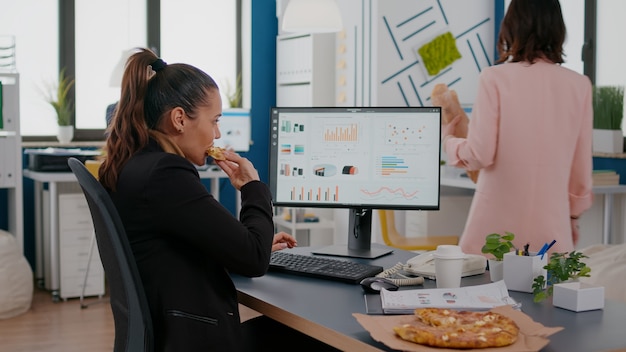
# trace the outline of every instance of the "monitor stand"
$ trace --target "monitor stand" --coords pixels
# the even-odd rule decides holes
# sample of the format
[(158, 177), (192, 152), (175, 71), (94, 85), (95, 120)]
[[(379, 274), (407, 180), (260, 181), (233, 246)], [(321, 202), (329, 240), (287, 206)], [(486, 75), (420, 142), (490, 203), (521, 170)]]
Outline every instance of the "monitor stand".
[(371, 259), (375, 259), (391, 253), (394, 251), (386, 248), (354, 249), (350, 249), (347, 245), (332, 245), (317, 249), (312, 251), (313, 254), (345, 257), (358, 258)]
[(374, 259), (392, 253), (393, 250), (388, 248), (371, 248), (371, 227), (372, 209), (368, 209), (350, 208), (349, 233), (348, 245), (333, 245), (320, 248), (312, 251), (313, 254), (336, 256), (357, 258)]

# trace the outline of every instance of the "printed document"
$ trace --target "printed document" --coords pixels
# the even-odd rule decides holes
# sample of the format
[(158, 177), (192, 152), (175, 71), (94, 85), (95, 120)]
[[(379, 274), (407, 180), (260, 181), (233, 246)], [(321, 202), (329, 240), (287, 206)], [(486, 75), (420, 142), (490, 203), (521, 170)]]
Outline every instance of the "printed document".
[(444, 308), (470, 310), (488, 310), (497, 306), (506, 305), (511, 305), (516, 309), (519, 303), (509, 296), (505, 283), (503, 280), (488, 284), (455, 288), (421, 289), (391, 291), (383, 289), (380, 293), (383, 312), (386, 314), (413, 314), (415, 309), (420, 308)]

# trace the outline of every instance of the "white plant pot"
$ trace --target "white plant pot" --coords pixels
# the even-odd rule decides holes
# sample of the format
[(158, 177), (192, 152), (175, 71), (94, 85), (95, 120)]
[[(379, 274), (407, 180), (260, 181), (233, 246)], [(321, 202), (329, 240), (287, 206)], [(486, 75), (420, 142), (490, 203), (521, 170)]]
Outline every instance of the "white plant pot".
[(593, 152), (608, 153), (623, 153), (623, 149), (624, 139), (623, 132), (620, 130), (593, 129), (593, 146), (592, 148)]
[(558, 307), (577, 312), (592, 310), (603, 309), (604, 307), (604, 287), (578, 282), (567, 282), (563, 283), (555, 284), (553, 290), (553, 305)]
[(503, 274), (504, 262), (493, 259), (488, 259), (489, 269), (489, 271), (491, 282), (496, 282), (502, 280), (503, 280)]
[(74, 126), (58, 126), (57, 137), (58, 141), (62, 144), (66, 144), (71, 142), (73, 138), (74, 130)]
[(535, 278), (541, 275), (547, 278), (547, 273), (544, 267), (547, 263), (548, 256), (538, 256), (536, 252), (530, 252), (529, 256), (516, 255), (513, 251), (504, 254), (504, 266), (503, 271), (504, 281), (508, 290), (532, 293), (533, 289), (532, 287)]

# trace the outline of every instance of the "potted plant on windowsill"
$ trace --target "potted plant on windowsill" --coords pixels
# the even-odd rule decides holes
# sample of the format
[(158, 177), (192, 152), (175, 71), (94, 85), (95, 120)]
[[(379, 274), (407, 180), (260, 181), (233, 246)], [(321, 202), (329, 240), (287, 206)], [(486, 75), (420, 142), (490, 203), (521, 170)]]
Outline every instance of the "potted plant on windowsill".
[(494, 259), (488, 259), (490, 277), (492, 282), (498, 281), (503, 279), (503, 258), (505, 254), (511, 251), (514, 246), (512, 242), (515, 236), (512, 232), (506, 232), (503, 234), (493, 233), (486, 236), (485, 243), (481, 250), (482, 253), (493, 255)]
[(594, 115), (593, 122), (593, 151), (604, 153), (622, 153), (624, 138), (622, 129), (624, 94), (624, 86), (601, 86), (603, 87), (593, 86), (593, 111)]
[(252, 143), (250, 136), (251, 126), (250, 113), (250, 109), (243, 107), (243, 92), (242, 77), (241, 72), (237, 75), (234, 87), (227, 81), (225, 85), (224, 93), (228, 108), (223, 109), (222, 116), (220, 119), (220, 130), (222, 137), (215, 141), (216, 145), (228, 149), (244, 152), (249, 150), (249, 147)]
[(242, 76), (240, 71), (237, 76), (234, 89), (227, 80), (226, 85), (225, 94), (227, 98), (229, 108), (233, 108), (234, 109), (242, 107)]
[(46, 101), (54, 108), (57, 118), (58, 131), (57, 138), (60, 143), (68, 143), (72, 140), (74, 128), (72, 124), (72, 119), (74, 112), (74, 103), (70, 93), (75, 81), (66, 75), (64, 68), (59, 72), (58, 83), (51, 85), (47, 92)]
[(553, 295), (553, 305), (563, 308), (575, 311), (579, 311), (604, 308), (604, 287), (582, 284), (577, 281), (581, 277), (590, 277), (591, 269), (581, 260), (588, 257), (580, 252), (574, 251), (570, 253), (553, 253), (545, 266), (547, 279), (542, 275), (535, 278), (532, 287), (533, 288), (534, 302), (540, 302)]

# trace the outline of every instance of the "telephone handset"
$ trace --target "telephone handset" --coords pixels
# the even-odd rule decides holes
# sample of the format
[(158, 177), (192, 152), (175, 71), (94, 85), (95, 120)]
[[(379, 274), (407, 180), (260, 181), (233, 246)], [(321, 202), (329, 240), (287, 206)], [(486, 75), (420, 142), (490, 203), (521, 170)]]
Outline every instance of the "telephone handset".
[[(399, 263), (375, 276), (388, 278), (398, 286), (410, 286), (423, 284), (424, 277), (435, 281), (436, 276), (435, 274), (434, 251), (430, 251), (418, 255), (408, 260), (406, 264)], [(481, 255), (466, 254), (463, 265), (462, 276), (463, 277), (481, 274), (485, 272), (487, 261), (485, 257)]]
[[(430, 251), (418, 255), (408, 260), (404, 267), (404, 271), (416, 275), (422, 276), (431, 279), (435, 279), (435, 274), (434, 251)], [(466, 253), (463, 265), (462, 276), (463, 277), (481, 274), (485, 272), (487, 262), (485, 257), (481, 255), (467, 254)]]

